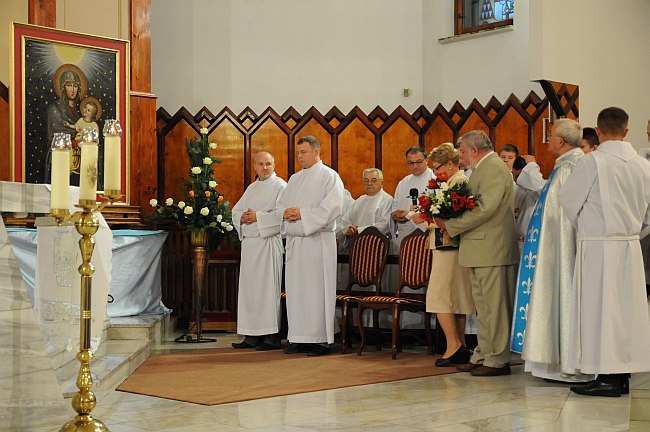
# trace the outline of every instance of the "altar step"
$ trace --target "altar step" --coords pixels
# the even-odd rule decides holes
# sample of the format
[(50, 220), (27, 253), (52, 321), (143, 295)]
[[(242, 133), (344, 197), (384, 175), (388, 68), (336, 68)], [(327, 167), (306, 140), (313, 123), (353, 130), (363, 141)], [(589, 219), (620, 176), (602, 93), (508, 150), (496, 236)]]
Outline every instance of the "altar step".
[[(95, 354), (90, 366), (93, 380), (93, 386), (92, 391), (99, 396), (107, 393), (115, 388), (149, 357), (155, 346), (167, 339), (173, 338), (173, 328), (170, 313), (155, 315), (145, 315), (134, 317), (111, 318), (106, 333), (107, 338), (100, 346)], [(79, 364), (76, 358), (61, 365), (57, 365), (56, 357), (52, 358), (64, 397), (71, 398), (77, 391), (76, 380), (79, 369)]]

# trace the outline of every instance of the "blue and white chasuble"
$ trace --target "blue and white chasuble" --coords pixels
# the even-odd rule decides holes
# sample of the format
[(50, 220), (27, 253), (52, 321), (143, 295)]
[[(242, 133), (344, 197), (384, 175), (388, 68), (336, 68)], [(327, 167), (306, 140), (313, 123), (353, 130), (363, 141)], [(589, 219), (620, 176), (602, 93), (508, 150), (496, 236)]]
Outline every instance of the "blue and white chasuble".
[(581, 149), (575, 148), (556, 158), (555, 167), (542, 191), (533, 211), (524, 242), (518, 277), (511, 344), (512, 351), (521, 353), (525, 363), (525, 370), (538, 377), (571, 382), (592, 379), (568, 367), (573, 277), (576, 254), (576, 233), (574, 228), (565, 216), (559, 201), (559, 192), (574, 168), (579, 158), (584, 155)]

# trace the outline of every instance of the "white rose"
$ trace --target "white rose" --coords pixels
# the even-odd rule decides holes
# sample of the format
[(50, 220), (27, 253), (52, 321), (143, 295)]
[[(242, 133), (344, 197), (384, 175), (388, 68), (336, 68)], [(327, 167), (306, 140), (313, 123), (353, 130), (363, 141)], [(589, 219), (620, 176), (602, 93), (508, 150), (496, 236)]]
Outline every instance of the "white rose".
[(186, 206), (185, 202), (181, 201), (179, 201), (178, 206), (181, 210), (182, 209)]
[(205, 165), (209, 165), (212, 164), (212, 159), (209, 157), (205, 157), (204, 159), (203, 157), (203, 162)]
[(151, 199), (149, 202), (152, 207), (156, 207), (158, 204), (158, 203), (157, 199)]
[(189, 215), (193, 213), (193, 208), (190, 206), (186, 206), (184, 209), (184, 214)]
[(220, 221), (220, 225), (223, 227), (226, 227), (227, 225), (227, 223), (222, 221), (221, 223)]
[(207, 216), (209, 213), (209, 208), (205, 207), (204, 207), (200, 210), (200, 214), (204, 216)]
[(217, 182), (213, 180), (209, 181), (209, 187), (211, 188), (215, 188), (217, 186)]
[(217, 144), (214, 142), (210, 142), (209, 144), (209, 148), (215, 150), (217, 148)]
[(199, 167), (192, 167), (191, 169), (191, 173), (194, 174), (200, 174), (202, 171), (203, 170)]
[(225, 227), (226, 231), (232, 231), (233, 227), (232, 225), (229, 225)]
[(449, 189), (449, 185), (445, 182), (441, 182), (443, 183), (440, 183), (440, 190), (444, 192), (445, 191)]
[(168, 207), (169, 206), (173, 205), (173, 199), (171, 198), (167, 198), (165, 203)]
[(219, 222), (222, 220), (223, 217), (220, 213), (218, 216), (217, 214), (216, 221)]
[(202, 128), (201, 127), (200, 132), (203, 135), (207, 135), (208, 133), (208, 129), (206, 128)]

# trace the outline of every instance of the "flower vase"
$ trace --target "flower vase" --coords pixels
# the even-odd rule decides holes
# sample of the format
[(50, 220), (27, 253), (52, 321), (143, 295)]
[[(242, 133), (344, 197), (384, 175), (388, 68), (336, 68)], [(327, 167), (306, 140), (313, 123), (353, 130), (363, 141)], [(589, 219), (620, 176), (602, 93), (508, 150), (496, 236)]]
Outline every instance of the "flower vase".
[(201, 231), (190, 231), (190, 241), (192, 249), (193, 279), (194, 309), (194, 315), (196, 322), (196, 340), (193, 342), (210, 341), (215, 341), (211, 340), (202, 339), (202, 325), (203, 307), (204, 289), (206, 277), (208, 256), (207, 249), (208, 233), (206, 229)]

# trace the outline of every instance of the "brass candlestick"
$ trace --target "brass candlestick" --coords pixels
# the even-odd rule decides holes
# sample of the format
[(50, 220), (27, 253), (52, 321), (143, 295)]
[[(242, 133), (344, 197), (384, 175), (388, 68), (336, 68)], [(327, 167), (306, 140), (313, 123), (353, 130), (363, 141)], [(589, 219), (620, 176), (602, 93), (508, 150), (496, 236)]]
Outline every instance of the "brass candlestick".
[(79, 246), (82, 258), (82, 263), (78, 269), (81, 276), (80, 317), (80, 350), (76, 356), (80, 363), (76, 384), (79, 390), (72, 398), (72, 406), (78, 415), (61, 427), (60, 432), (98, 432), (109, 431), (102, 421), (94, 418), (90, 414), (96, 405), (96, 398), (91, 389), (93, 383), (90, 366), (93, 355), (90, 350), (91, 314), (92, 276), (95, 270), (91, 260), (95, 244), (94, 236), (98, 230), (99, 224), (95, 212), (100, 211), (108, 204), (113, 202), (120, 197), (119, 193), (106, 196), (108, 200), (98, 205), (87, 200), (80, 200), (78, 207), (82, 209), (69, 217), (62, 219), (53, 214), (58, 225), (67, 225), (74, 222), (76, 230), (81, 236)]

